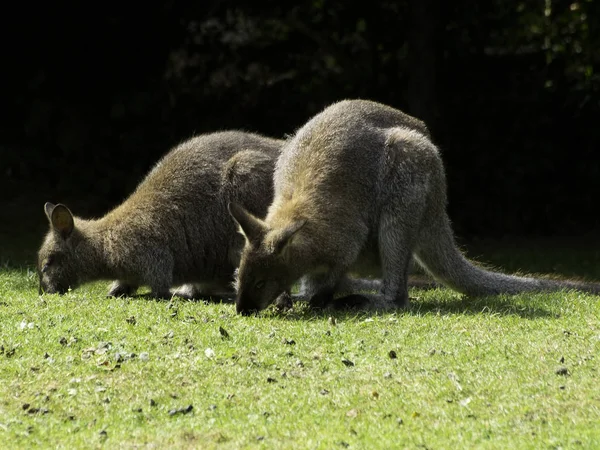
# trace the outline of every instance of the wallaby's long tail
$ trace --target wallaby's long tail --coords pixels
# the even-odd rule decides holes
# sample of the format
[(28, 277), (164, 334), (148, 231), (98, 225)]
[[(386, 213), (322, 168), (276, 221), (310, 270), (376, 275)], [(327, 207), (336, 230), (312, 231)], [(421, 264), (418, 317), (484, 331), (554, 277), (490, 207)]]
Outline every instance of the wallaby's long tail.
[(444, 210), (430, 208), (423, 220), (421, 234), (415, 254), (418, 263), (438, 281), (451, 288), (462, 293), (475, 296), (494, 295), (504, 293), (513, 294), (530, 291), (557, 291), (563, 289), (573, 289), (596, 294), (600, 294), (600, 284), (574, 281), (553, 280), (509, 275), (483, 269), (476, 266), (467, 259), (456, 246), (448, 217)]

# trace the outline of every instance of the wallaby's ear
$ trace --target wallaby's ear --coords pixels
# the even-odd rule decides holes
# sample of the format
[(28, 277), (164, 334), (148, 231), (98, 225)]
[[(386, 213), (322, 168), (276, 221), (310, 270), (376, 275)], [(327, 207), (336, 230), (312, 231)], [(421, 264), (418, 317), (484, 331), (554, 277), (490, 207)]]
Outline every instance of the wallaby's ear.
[[(72, 232), (74, 228), (74, 220), (71, 212), (66, 206), (61, 204), (58, 204), (52, 208), (50, 214), (50, 221), (53, 228), (65, 239), (69, 237)], [(45, 207), (48, 214), (48, 202)]]
[(236, 202), (230, 202), (228, 205), (228, 209), (230, 214), (238, 224), (242, 232), (249, 241), (253, 243), (259, 243), (266, 232), (267, 228), (264, 222), (254, 216)]
[(306, 224), (307, 220), (305, 219), (301, 219), (293, 222), (277, 233), (272, 242), (273, 246), (273, 251), (276, 255), (283, 251), (287, 244), (289, 244), (294, 235)]
[(44, 206), (44, 210), (47, 217), (50, 222), (51, 220), (51, 216), (53, 208), (54, 210), (55, 205), (49, 202), (46, 202)]

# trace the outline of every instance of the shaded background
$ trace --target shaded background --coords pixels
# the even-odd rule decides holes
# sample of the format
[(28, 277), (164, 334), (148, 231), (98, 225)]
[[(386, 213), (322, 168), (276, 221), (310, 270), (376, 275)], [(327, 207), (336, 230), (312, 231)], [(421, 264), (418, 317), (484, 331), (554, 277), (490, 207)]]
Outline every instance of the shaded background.
[(319, 0), (302, 0), (284, 7), (280, 1), (222, 1), (156, 1), (127, 12), (123, 3), (19, 5), (2, 15), (2, 37), (0, 149), (1, 245), (6, 246), (19, 235), (34, 236), (48, 227), (42, 208), (44, 201), (63, 202), (81, 216), (99, 216), (125, 198), (160, 156), (171, 147), (196, 133), (235, 128), (281, 137), (292, 132), (330, 103), (344, 98), (367, 98), (391, 105), (426, 120), (446, 162), (451, 215), (457, 235), (465, 238), (515, 236), (579, 236), (599, 231), (598, 213), (600, 162), (600, 2), (549, 0), (507, 2), (503, 0), (396, 0), (365, 3)]

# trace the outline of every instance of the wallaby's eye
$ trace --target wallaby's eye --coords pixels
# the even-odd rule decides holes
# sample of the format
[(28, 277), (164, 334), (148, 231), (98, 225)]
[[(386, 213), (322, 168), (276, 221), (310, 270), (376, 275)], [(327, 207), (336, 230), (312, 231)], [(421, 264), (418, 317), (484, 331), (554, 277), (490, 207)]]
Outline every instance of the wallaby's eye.
[(54, 258), (51, 254), (46, 260), (41, 270), (42, 273), (45, 273), (48, 269), (51, 264), (52, 264)]
[(264, 287), (265, 283), (265, 281), (263, 280), (259, 280), (255, 285), (255, 289), (258, 290), (262, 289)]

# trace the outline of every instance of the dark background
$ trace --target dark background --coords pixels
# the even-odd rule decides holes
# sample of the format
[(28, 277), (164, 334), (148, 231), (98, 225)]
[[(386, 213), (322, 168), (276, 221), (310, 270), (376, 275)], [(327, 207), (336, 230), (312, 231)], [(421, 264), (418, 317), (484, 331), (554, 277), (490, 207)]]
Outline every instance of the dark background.
[(478, 236), (580, 236), (600, 230), (597, 211), (600, 173), (600, 1), (402, 0), (357, 3), (321, 0), (290, 2), (240, 1), (146, 2), (128, 10), (127, 2), (21, 4), (2, 11), (0, 80), (2, 116), (0, 123), (0, 180), (2, 245), (18, 235), (47, 228), (42, 206), (45, 201), (64, 202), (79, 216), (101, 215), (125, 198), (160, 156), (172, 146), (196, 133), (235, 128), (281, 137), (292, 132), (327, 105), (343, 98), (367, 98), (388, 104), (426, 120), (446, 162), (451, 215), (457, 235), (466, 238)]

